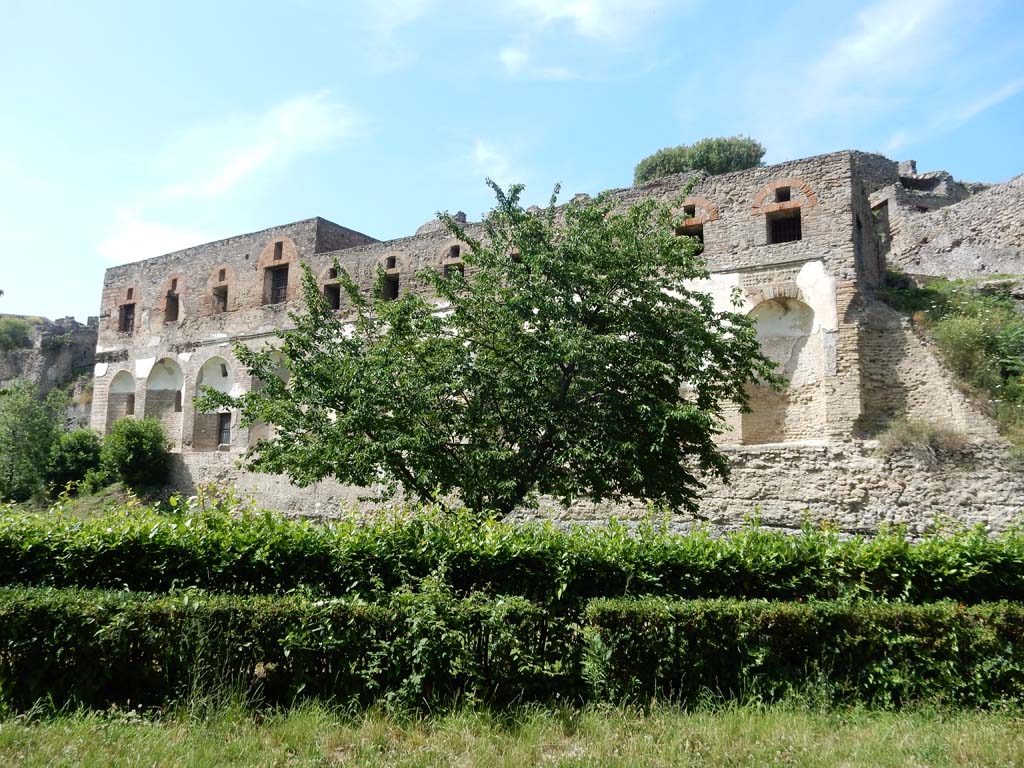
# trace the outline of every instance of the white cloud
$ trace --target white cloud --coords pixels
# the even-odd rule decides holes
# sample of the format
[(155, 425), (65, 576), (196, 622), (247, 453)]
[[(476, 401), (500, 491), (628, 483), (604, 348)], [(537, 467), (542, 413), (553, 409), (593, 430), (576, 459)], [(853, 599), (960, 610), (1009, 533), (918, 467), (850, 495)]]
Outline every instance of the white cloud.
[(1024, 77), (1005, 84), (1001, 87), (962, 107), (951, 112), (944, 116), (940, 126), (946, 130), (951, 130), (970, 121), (985, 111), (1011, 98), (1024, 90)]
[(848, 113), (878, 102), (884, 92), (894, 84), (909, 79), (929, 66), (939, 54), (941, 49), (937, 27), (951, 20), (952, 0), (881, 0), (859, 13), (853, 31), (837, 40), (811, 67), (810, 76), (801, 85), (805, 113), (812, 115), (831, 112)]
[(194, 127), (183, 136), (168, 153), (168, 164), (176, 167), (196, 168), (185, 180), (174, 183), (160, 190), (156, 197), (174, 198), (217, 198), (225, 195), (260, 171), (271, 166), (281, 167), (300, 155), (331, 149), (344, 139), (354, 134), (362, 122), (352, 109), (331, 99), (326, 91), (293, 98), (274, 106), (262, 114), (232, 117), (219, 122)]
[(885, 146), (886, 151), (896, 151), (913, 142), (926, 139), (936, 135), (952, 131), (969, 122), (984, 112), (1011, 98), (1024, 90), (1024, 77), (1010, 82), (970, 102), (940, 113), (932, 119), (925, 122), (920, 128), (913, 132), (903, 129), (895, 131), (888, 140)]
[(200, 231), (172, 227), (154, 222), (141, 221), (134, 212), (126, 210), (119, 213), (119, 223), (114, 233), (97, 245), (96, 250), (103, 257), (117, 264), (122, 264), (164, 254), (209, 241), (213, 238)]
[(507, 5), (518, 12), (526, 14), (544, 24), (563, 22), (570, 24), (576, 33), (587, 38), (609, 42), (624, 42), (654, 21), (659, 11), (666, 6), (672, 4), (673, 0), (505, 0)]
[(561, 67), (548, 67), (533, 65), (531, 58), (531, 53), (524, 47), (506, 47), (501, 50), (498, 57), (507, 74), (513, 77), (522, 76), (546, 80), (563, 80), (578, 79), (577, 75), (567, 68)]
[(513, 183), (511, 163), (506, 153), (493, 144), (477, 138), (474, 143), (473, 161), (478, 172), (491, 179), (503, 187)]
[(389, 35), (399, 28), (407, 25), (419, 19), (432, 4), (432, 0), (362, 0), (361, 5), (374, 31), (382, 35)]

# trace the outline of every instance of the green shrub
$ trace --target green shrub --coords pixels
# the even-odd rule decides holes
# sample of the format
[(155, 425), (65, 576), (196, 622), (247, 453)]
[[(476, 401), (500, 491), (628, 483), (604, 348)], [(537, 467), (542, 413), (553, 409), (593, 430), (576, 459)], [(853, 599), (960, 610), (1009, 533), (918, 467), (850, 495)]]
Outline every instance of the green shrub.
[(150, 418), (137, 419), (125, 418), (115, 421), (103, 442), (101, 453), (101, 467), (112, 479), (119, 480), (134, 489), (159, 487), (165, 483), (169, 472), (169, 445), (162, 426), (158, 420)]
[(543, 612), (520, 599), (458, 601), (444, 594), (403, 594), (377, 606), (356, 599), (316, 600), (297, 595), (274, 597), (214, 596), (191, 592), (160, 596), (123, 592), (30, 589), (0, 592), (0, 707), (25, 711), (41, 701), (52, 707), (154, 707), (189, 698), (242, 694), (272, 704), (289, 704), (301, 697), (313, 696), (366, 704), (384, 698), (409, 707), (476, 699), (499, 703), (548, 695), (554, 685), (565, 695), (577, 680), (558, 665), (574, 656), (570, 649), (553, 645)]
[(32, 325), (24, 319), (12, 317), (2, 317), (0, 321), (0, 351), (8, 352), (17, 349), (32, 347)]
[(433, 707), (466, 702), (499, 705), (528, 701), (571, 704), (586, 697), (599, 701), (666, 699), (690, 703), (710, 694), (720, 699), (772, 700), (796, 692), (830, 702), (892, 707), (921, 702), (973, 706), (1024, 702), (1024, 607), (1006, 603), (966, 607), (947, 602), (924, 606), (862, 602), (775, 603), (755, 601), (602, 600), (591, 603), (580, 617), (569, 617), (519, 598), (472, 596), (457, 600), (441, 582), (425, 582), (422, 592), (402, 591), (375, 604), (350, 597), (326, 600), (295, 594), (277, 597), (214, 595), (186, 591), (167, 595), (44, 589), (0, 589), (0, 710), (24, 711), (36, 707), (164, 707), (177, 701), (240, 695), (270, 705), (289, 704), (307, 696), (365, 705), (384, 700), (405, 707)]
[(1024, 447), (1024, 318), (1012, 293), (1014, 282), (936, 281), (918, 286), (907, 275), (889, 272), (885, 286), (879, 292), (882, 298), (895, 308), (912, 314), (932, 336), (944, 360), (961, 381), (979, 397), (995, 416), (1001, 432), (1019, 448)]
[(428, 511), (319, 525), (267, 513), (250, 513), (196, 499), (178, 500), (171, 515), (133, 508), (130, 513), (108, 513), (83, 521), (63, 516), (8, 513), (0, 517), (0, 584), (74, 586), (159, 591), (188, 586), (239, 593), (279, 593), (300, 589), (322, 595), (359, 594), (370, 600), (403, 588), (418, 588), (423, 579), (438, 573), (457, 596), (478, 592), (519, 596), (571, 613), (590, 598), (656, 594), (687, 598), (723, 596), (783, 600), (803, 598), (872, 597), (919, 602), (949, 598), (968, 603), (1001, 600), (1024, 600), (1024, 532), (1018, 529), (996, 537), (977, 528), (909, 543), (898, 529), (871, 538), (842, 540), (832, 532), (808, 529), (796, 536), (751, 528), (718, 539), (703, 530), (680, 536), (651, 525), (633, 532), (621, 525), (563, 530), (545, 524), (479, 523), (469, 515), (436, 515)]
[(704, 138), (692, 144), (664, 148), (641, 160), (634, 169), (634, 183), (638, 184), (672, 174), (690, 171), (703, 171), (711, 175), (715, 175), (752, 168), (761, 164), (766, 149), (758, 142), (746, 136)]
[(777, 603), (723, 600), (674, 602), (651, 597), (645, 600), (601, 600), (590, 603), (584, 615), (588, 643), (582, 664), (594, 697), (611, 701), (667, 699), (693, 705), (704, 697), (769, 701), (795, 694), (835, 703), (889, 707), (924, 701), (945, 705), (975, 706), (1024, 701), (1024, 606), (1004, 603), (966, 607), (949, 602), (920, 606), (865, 602)]
[(47, 478), (53, 488), (54, 493), (58, 493), (71, 484), (81, 485), (87, 476), (99, 468), (100, 464), (101, 438), (97, 433), (90, 429), (81, 429), (62, 434), (53, 445), (51, 450)]
[(926, 466), (933, 467), (944, 461), (955, 459), (956, 455), (966, 444), (966, 437), (963, 433), (923, 420), (900, 419), (892, 422), (885, 432), (879, 435), (879, 451), (885, 455), (908, 453), (914, 456)]

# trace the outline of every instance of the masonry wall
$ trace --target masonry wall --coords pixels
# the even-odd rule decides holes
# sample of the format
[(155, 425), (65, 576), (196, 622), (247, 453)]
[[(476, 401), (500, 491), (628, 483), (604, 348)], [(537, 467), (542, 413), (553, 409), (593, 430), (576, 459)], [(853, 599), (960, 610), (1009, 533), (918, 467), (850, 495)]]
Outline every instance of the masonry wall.
[[(1008, 519), (1013, 498), (1024, 499), (1015, 484), (996, 500), (980, 492), (988, 481), (1001, 482), (1013, 474), (989, 419), (968, 402), (908, 321), (873, 300), (873, 291), (883, 278), (893, 236), (877, 205), (899, 184), (896, 163), (873, 154), (841, 152), (715, 177), (676, 176), (609, 193), (623, 206), (653, 196), (675, 206), (681, 233), (701, 232), (710, 275), (693, 286), (711, 293), (719, 309), (732, 309), (733, 291), (739, 291), (742, 312), (758, 316), (761, 340), (790, 383), (781, 394), (753, 386), (751, 414), (729, 413), (730, 432), (722, 437), (735, 466), (733, 484), (709, 486), (701, 507), (720, 529), (735, 526), (759, 507), (769, 525), (796, 526), (804, 509), (856, 532), (885, 521), (905, 522), (923, 531), (946, 511), (962, 521)], [(187, 492), (206, 482), (231, 483), (266, 506), (297, 514), (334, 514), (341, 505), (365, 504), (366, 491), (325, 482), (301, 490), (281, 478), (241, 472), (236, 466), (246, 447), (268, 429), (263, 424), (243, 429), (233, 413), (230, 447), (218, 446), (217, 415), (197, 413), (193, 405), (206, 365), (224, 366), (221, 391), (242, 392), (254, 386), (231, 350), (236, 340), (256, 347), (273, 342), (274, 331), (289, 324), (287, 311), (299, 309), (299, 261), (308, 265), (322, 291), (337, 284), (336, 266), (345, 269), (363, 291), (377, 290), (380, 271), (398, 281), (399, 293), (431, 294), (422, 272), (459, 264), (468, 246), (434, 224), (410, 237), (384, 242), (320, 219), (309, 219), (110, 270), (105, 281), (92, 422), (100, 430), (125, 411), (124, 393), (109, 395), (114, 376), (129, 374), (135, 386), (136, 416), (160, 415), (178, 448), (173, 485)], [(864, 440), (904, 416), (948, 423), (976, 439), (959, 470), (942, 473), (898, 459), (876, 457)], [(560, 509), (547, 505), (545, 516), (591, 523), (613, 515), (635, 518), (639, 511), (628, 505)], [(801, 237), (789, 242), (770, 242), (770, 219), (799, 216)], [(269, 303), (272, 272), (288, 269), (287, 289), (280, 303)], [(118, 330), (118, 318), (125, 303), (135, 303), (135, 327), (129, 332)], [(168, 322), (165, 309), (171, 292), (178, 305), (178, 318)], [(466, 230), (477, 238), (482, 227), (469, 223)], [(216, 302), (227, 288), (227, 306)]]
[[(828, 524), (846, 533), (871, 533), (883, 524), (904, 525), (913, 536), (945, 527), (983, 525), (996, 532), (1023, 520), (1024, 476), (1002, 443), (970, 443), (944, 464), (928, 465), (909, 454), (882, 456), (873, 442), (828, 443), (819, 442), (787, 445), (726, 447), (732, 468), (731, 483), (711, 482), (701, 498), (699, 517), (683, 513), (668, 519), (672, 528), (682, 531), (706, 523), (714, 532), (729, 532), (757, 517), (762, 525), (795, 532), (806, 522)], [(326, 481), (298, 490), (281, 477), (239, 472), (235, 456), (223, 453), (175, 455), (172, 485), (188, 494), (202, 482), (235, 486), (241, 496), (292, 515), (329, 518), (354, 512), (368, 514), (387, 505), (374, 500), (375, 490), (345, 487)], [(649, 518), (650, 512), (644, 505), (581, 502), (565, 508), (550, 500), (542, 500), (541, 508), (517, 513), (517, 519), (552, 520), (559, 524), (602, 524), (614, 518), (633, 523)]]
[(876, 204), (883, 199), (887, 199), (892, 235), (892, 245), (888, 259), (892, 266), (909, 273), (957, 278), (985, 277), (994, 274), (1024, 274), (1024, 176), (1019, 176), (1007, 182), (990, 187), (951, 204), (949, 199), (905, 190), (902, 185), (880, 192), (875, 199)]

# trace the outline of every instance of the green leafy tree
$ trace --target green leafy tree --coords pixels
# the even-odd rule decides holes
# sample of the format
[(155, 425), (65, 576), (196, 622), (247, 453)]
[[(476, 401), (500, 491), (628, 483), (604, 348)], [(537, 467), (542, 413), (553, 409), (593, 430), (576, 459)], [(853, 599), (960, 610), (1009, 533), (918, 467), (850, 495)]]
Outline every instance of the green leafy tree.
[(746, 136), (706, 138), (689, 145), (664, 148), (638, 162), (634, 172), (634, 183), (644, 183), (667, 175), (691, 171), (703, 171), (711, 175), (716, 175), (760, 166), (766, 149), (758, 142)]
[[(555, 208), (534, 214), (520, 207), (520, 185), (505, 192), (491, 182), (498, 199), (478, 241), (447, 215), (441, 217), (451, 232), (468, 244), (464, 274), (427, 271), (423, 275), (450, 311), (439, 311), (436, 303), (410, 293), (393, 302), (365, 296), (336, 262), (352, 315), (347, 321), (331, 310), (308, 267), (302, 268), (306, 312), (291, 315), (296, 328), (278, 333), (289, 377), (279, 376), (280, 355), (236, 346), (236, 356), (265, 386), (234, 398), (208, 389), (197, 403), (201, 409), (240, 408), (244, 423), (262, 422), (275, 426), (275, 436), (251, 448), (247, 461), (254, 470), (286, 474), (300, 486), (328, 477), (365, 487), (380, 483), (426, 502), (444, 504), (454, 496), (478, 514), (503, 515), (545, 493), (562, 500), (637, 498), (693, 510), (702, 472), (725, 477), (729, 466), (712, 439), (724, 429), (723, 406), (730, 401), (746, 404), (745, 384), (756, 378), (774, 380), (771, 362), (760, 354), (751, 320), (736, 312), (717, 312), (709, 295), (689, 289), (687, 281), (707, 276), (694, 240), (675, 236), (670, 206), (650, 200), (619, 212), (607, 198)], [(383, 273), (374, 295), (382, 295)]]
[(50, 453), (47, 477), (54, 493), (60, 492), (71, 483), (81, 483), (89, 473), (100, 468), (101, 438), (94, 430), (84, 428), (62, 434), (54, 443)]
[(125, 418), (115, 421), (103, 442), (100, 456), (102, 469), (110, 478), (119, 480), (132, 489), (157, 488), (166, 482), (169, 470), (169, 448), (167, 438), (160, 422), (152, 418)]
[(19, 383), (0, 393), (0, 499), (22, 501), (45, 492), (50, 451), (62, 432), (66, 403), (65, 395), (57, 391), (52, 392), (44, 399), (40, 399), (37, 387), (26, 383)]

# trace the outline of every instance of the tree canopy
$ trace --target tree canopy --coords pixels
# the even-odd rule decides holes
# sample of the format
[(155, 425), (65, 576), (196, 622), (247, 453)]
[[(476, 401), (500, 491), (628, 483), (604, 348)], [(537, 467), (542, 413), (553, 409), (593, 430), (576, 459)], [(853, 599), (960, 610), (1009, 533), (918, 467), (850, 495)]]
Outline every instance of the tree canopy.
[(19, 381), (8, 389), (0, 390), (0, 499), (22, 501), (43, 493), (46, 488), (51, 447), (63, 432), (66, 398), (60, 391), (52, 391), (45, 399), (40, 399), (37, 386)]
[(760, 165), (766, 149), (754, 139), (740, 135), (732, 137), (706, 138), (692, 144), (664, 148), (641, 160), (634, 170), (634, 183), (642, 183), (672, 174), (690, 171), (703, 171), (711, 175), (716, 175), (750, 168)]
[(774, 381), (773, 364), (760, 353), (752, 321), (738, 311), (716, 311), (710, 296), (689, 287), (689, 281), (707, 276), (694, 239), (675, 236), (670, 206), (650, 200), (620, 211), (608, 197), (575, 203), (531, 213), (520, 206), (521, 185), (504, 191), (489, 181), (498, 199), (479, 240), (446, 214), (440, 218), (464, 244), (465, 273), (424, 272), (440, 303), (410, 293), (390, 302), (382, 299), (383, 272), (372, 297), (362, 293), (337, 261), (335, 267), (347, 299), (347, 316), (332, 310), (307, 266), (303, 265), (304, 312), (291, 314), (295, 328), (279, 332), (279, 352), (236, 346), (236, 356), (263, 385), (236, 397), (207, 389), (197, 403), (201, 409), (239, 408), (243, 424), (272, 424), (274, 436), (251, 447), (246, 460), (252, 470), (285, 474), (300, 486), (331, 477), (348, 484), (399, 489), (423, 502), (464, 504), (477, 513), (502, 516), (545, 493), (562, 501), (636, 498), (693, 511), (702, 473), (726, 477), (729, 469), (713, 438), (724, 429), (723, 406), (732, 401), (746, 405), (745, 384), (755, 379)]

